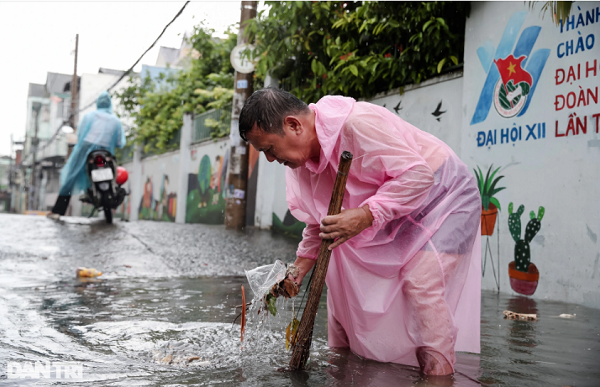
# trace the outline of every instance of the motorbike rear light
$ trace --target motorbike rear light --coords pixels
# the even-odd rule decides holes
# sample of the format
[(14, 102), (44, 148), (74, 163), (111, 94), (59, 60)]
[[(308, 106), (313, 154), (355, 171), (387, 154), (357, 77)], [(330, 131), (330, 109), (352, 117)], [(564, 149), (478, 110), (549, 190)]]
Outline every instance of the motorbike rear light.
[(95, 157), (95, 164), (98, 166), (102, 166), (106, 163), (104, 158), (101, 156), (99, 155)]

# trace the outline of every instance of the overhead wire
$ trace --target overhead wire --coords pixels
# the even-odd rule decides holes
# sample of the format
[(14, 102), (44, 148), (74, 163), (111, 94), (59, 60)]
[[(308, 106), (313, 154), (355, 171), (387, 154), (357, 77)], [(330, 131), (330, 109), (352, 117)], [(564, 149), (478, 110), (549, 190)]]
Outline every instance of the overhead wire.
[[(104, 91), (110, 91), (116, 86), (128, 75), (132, 72), (134, 68), (141, 60), (156, 44), (166, 31), (171, 24), (182, 14), (184, 10), (191, 1), (186, 1), (182, 8), (178, 12), (168, 24), (166, 24), (162, 31), (154, 41), (138, 58), (113, 84)], [(87, 109), (93, 105), (96, 101), (99, 95), (96, 97), (83, 107), (78, 109), (76, 112), (71, 112), (68, 119), (64, 120), (57, 128), (54, 133), (48, 141), (41, 147), (37, 150), (38, 152), (42, 151), (52, 143), (56, 138), (60, 132), (65, 123), (69, 122), (75, 115)]]

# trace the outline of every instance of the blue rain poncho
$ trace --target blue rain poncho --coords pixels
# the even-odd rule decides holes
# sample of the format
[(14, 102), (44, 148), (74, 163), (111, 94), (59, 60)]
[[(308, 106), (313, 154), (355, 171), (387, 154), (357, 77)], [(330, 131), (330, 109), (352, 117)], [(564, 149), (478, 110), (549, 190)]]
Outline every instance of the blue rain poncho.
[(60, 196), (71, 196), (86, 190), (90, 187), (90, 182), (85, 170), (85, 165), (88, 154), (95, 150), (102, 149), (107, 150), (114, 154), (115, 147), (123, 148), (126, 141), (121, 122), (118, 119), (113, 113), (112, 108), (112, 102), (109, 93), (105, 91), (98, 98), (96, 104), (97, 110), (89, 113), (85, 115), (80, 123), (77, 133), (78, 137), (78, 142), (75, 146), (70, 157), (61, 172), (60, 183), (61, 183)]

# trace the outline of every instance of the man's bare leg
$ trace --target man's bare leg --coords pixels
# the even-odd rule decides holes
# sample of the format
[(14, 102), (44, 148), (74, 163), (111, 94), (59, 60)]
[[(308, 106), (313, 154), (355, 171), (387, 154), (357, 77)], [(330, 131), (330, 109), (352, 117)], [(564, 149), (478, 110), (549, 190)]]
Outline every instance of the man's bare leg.
[(421, 251), (402, 269), (406, 274), (403, 291), (410, 309), (410, 314), (407, 318), (407, 324), (411, 327), (410, 331), (418, 338), (416, 354), (422, 373), (426, 375), (448, 375), (453, 373), (453, 363), (455, 359), (454, 348), (456, 336), (456, 330), (453, 324), (453, 319), (444, 296), (444, 284), (442, 270), (434, 251)]

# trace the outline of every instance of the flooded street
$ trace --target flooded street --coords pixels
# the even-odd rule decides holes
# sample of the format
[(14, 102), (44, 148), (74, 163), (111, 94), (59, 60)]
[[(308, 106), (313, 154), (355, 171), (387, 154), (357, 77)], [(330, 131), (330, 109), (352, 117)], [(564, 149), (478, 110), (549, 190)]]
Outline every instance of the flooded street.
[[(309, 369), (295, 374), (283, 370), (292, 355), (285, 350), (285, 328), (292, 318), (290, 302), (279, 301), (277, 317), (262, 318), (251, 308), (243, 349), (240, 344), (240, 320), (233, 324), (241, 303), (240, 284), (251, 294), (243, 271), (279, 260), (289, 263), (295, 259), (296, 241), (261, 231), (242, 233), (225, 231), (223, 226), (186, 225), (143, 221), (135, 223), (117, 222), (110, 227), (97, 219), (71, 218), (58, 222), (35, 216), (0, 215), (0, 384), (20, 386), (62, 384), (117, 386), (349, 386), (476, 386), (480, 385), (533, 386), (596, 386), (600, 384), (600, 311), (576, 305), (484, 292), (482, 298), (481, 355), (459, 353), (454, 379), (422, 380), (417, 368), (364, 360), (346, 350), (330, 350), (327, 346), (325, 293), (317, 317)], [(32, 362), (70, 362), (84, 365), (81, 379), (36, 378), (8, 379), (9, 363), (27, 364)], [(501, 312), (506, 309), (523, 313), (538, 313), (538, 322), (505, 320)], [(76, 279), (74, 270), (80, 266), (96, 268), (105, 274), (95, 279)], [(576, 316), (568, 319), (558, 317), (564, 313)]]

